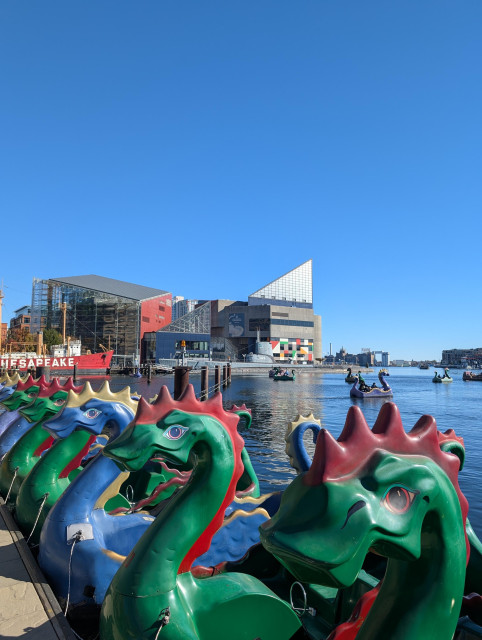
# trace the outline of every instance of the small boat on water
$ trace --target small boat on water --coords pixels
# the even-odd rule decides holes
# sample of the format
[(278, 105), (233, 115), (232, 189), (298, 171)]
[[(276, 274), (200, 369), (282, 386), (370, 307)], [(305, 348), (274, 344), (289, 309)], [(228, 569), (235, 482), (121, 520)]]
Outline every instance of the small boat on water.
[(463, 375), (462, 377), (464, 381), (482, 381), (482, 373), (474, 373), (470, 371), (464, 371)]
[(453, 380), (448, 374), (449, 369), (446, 367), (444, 370), (444, 374), (445, 375), (441, 376), (436, 371), (435, 374), (432, 380), (432, 382), (437, 383), (451, 383)]
[(378, 388), (374, 382), (372, 386), (368, 386), (359, 372), (355, 382), (350, 390), (350, 396), (358, 398), (389, 397), (394, 396), (391, 388), (385, 380), (385, 376), (389, 376), (389, 372), (385, 369), (381, 369), (378, 374), (378, 378), (382, 386)]
[(273, 377), (274, 380), (287, 381), (294, 381), (296, 377), (295, 371), (293, 368), (291, 371), (291, 375), (289, 374), (288, 369), (284, 369), (286, 370), (279, 370)]
[(352, 374), (352, 369), (350, 368), (347, 369), (348, 373), (346, 377), (345, 376), (345, 381), (346, 383), (350, 383), (352, 384), (357, 381), (357, 376), (353, 375)]

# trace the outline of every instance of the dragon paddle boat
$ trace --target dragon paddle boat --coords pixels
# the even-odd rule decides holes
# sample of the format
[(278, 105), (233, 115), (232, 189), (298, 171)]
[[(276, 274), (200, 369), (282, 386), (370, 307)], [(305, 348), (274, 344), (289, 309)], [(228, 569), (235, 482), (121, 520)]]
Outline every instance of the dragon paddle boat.
[[(42, 376), (36, 381), (30, 374), (25, 382), (19, 381), (12, 392), (3, 389), (4, 396), (0, 396), (0, 406), (6, 410), (0, 417), (0, 437), (13, 425), (22, 420), (19, 409), (34, 401), (41, 387), (49, 385), (44, 376)], [(5, 453), (5, 449), (0, 457)]]
[(296, 378), (296, 373), (294, 369), (291, 370), (291, 376), (289, 373), (287, 369), (283, 371), (281, 370), (273, 376), (273, 380), (280, 381), (294, 381)]
[[(33, 428), (34, 423), (46, 420), (62, 408), (63, 404), (60, 400), (66, 398), (69, 390), (74, 387), (72, 379), (68, 379), (62, 386), (56, 378), (53, 382), (41, 382), (35, 396), (29, 395), (31, 400), (28, 404), (24, 404), (18, 410), (21, 420), (17, 421), (6, 429), (0, 436), (0, 458), (3, 458), (19, 440), (24, 435)], [(50, 400), (55, 394), (54, 403)]]
[[(22, 377), (17, 373), (16, 373), (11, 376), (6, 374), (0, 378), (0, 404), (2, 400), (3, 400), (8, 398), (16, 389), (18, 382), (26, 382), (28, 376)], [(6, 409), (0, 405), (0, 415), (6, 411)]]
[(137, 543), (112, 579), (101, 609), (100, 632), (101, 639), (154, 638), (161, 633), (168, 640), (191, 640), (218, 638), (220, 629), (227, 629), (230, 640), (261, 637), (265, 640), (280, 640), (291, 637), (300, 627), (299, 618), (287, 603), (281, 600), (257, 578), (244, 573), (219, 573), (213, 569), (209, 577), (197, 578), (191, 570), (194, 562), (208, 550), (212, 539), (223, 523), (226, 509), (235, 497), (237, 484), (244, 472), (242, 457), (244, 442), (237, 431), (238, 415), (223, 409), (220, 392), (202, 404), (196, 399), (190, 385), (181, 399), (154, 407), (142, 399), (135, 419), (119, 437), (104, 448), (103, 453), (131, 472), (140, 468), (155, 451), (171, 465), (192, 465), (191, 479), (182, 490), (175, 494)]
[(67, 399), (70, 390), (75, 389), (80, 391), (81, 387), (75, 387), (71, 378), (62, 386), (56, 378), (52, 383), (42, 384), (35, 396), (35, 400), (19, 410), (24, 421), (11, 426), (0, 438), (0, 447), (3, 457), (0, 467), (0, 493), (6, 501), (14, 505), (22, 482), (44, 453), (53, 444), (53, 439), (43, 428), (43, 423), (62, 409)]
[[(90, 431), (86, 429), (76, 429), (76, 422), (71, 418), (75, 408), (83, 405), (93, 398), (102, 398), (101, 402), (108, 404), (108, 400), (120, 399), (131, 402), (134, 407), (136, 402), (131, 400), (129, 387), (116, 394), (112, 394), (107, 380), (98, 392), (93, 391), (90, 383), (86, 382), (83, 388), (70, 389), (62, 398), (64, 408), (58, 417), (62, 428), (56, 431), (57, 417), (53, 412), (44, 422), (37, 422), (36, 428), (27, 433), (12, 450), (19, 450), (17, 457), (17, 464), (27, 461), (38, 442), (42, 437), (47, 439), (35, 451), (44, 450), (32, 461), (28, 474), (21, 478), (15, 504), (15, 517), (21, 530), (34, 544), (38, 543), (41, 529), (46, 517), (50, 510), (65, 490), (98, 450), (101, 432)], [(100, 412), (94, 407), (85, 410), (87, 422), (90, 415), (95, 416)]]
[[(360, 628), (358, 638), (410, 640), (451, 640), (458, 622), (464, 590), (468, 545), (465, 529), (468, 505), (460, 490), (457, 477), (463, 455), (463, 443), (452, 431), (440, 435), (431, 416), (423, 416), (408, 435), (404, 432), (397, 407), (390, 402), (383, 407), (372, 430), (368, 427), (358, 406), (350, 408), (344, 430), (337, 441), (322, 429), (318, 437), (313, 462), (308, 471), (302, 472), (282, 495), (279, 512), (261, 527), (261, 539), (267, 554), (285, 566), (285, 577), (305, 595), (299, 618), (295, 619), (288, 603), (247, 570), (255, 568), (257, 558), (267, 561), (258, 544), (240, 563), (224, 563), (201, 581), (192, 570), (192, 558), (197, 555), (198, 544), (208, 542), (213, 530), (206, 509), (206, 495), (197, 496), (202, 506), (193, 519), (196, 492), (206, 488), (205, 463), (216, 468), (215, 488), (220, 489), (216, 449), (211, 445), (208, 451), (198, 450), (191, 479), (156, 518), (118, 570), (109, 587), (101, 610), (100, 637), (106, 639), (150, 638), (184, 639), (217, 638), (238, 610), (237, 604), (249, 607), (250, 615), (228, 629), (230, 638), (274, 638), (286, 640), (296, 637), (323, 640), (353, 639)], [(141, 411), (121, 436), (103, 450), (125, 468), (135, 468), (158, 446), (170, 461), (185, 464), (203, 439), (199, 416), (178, 407), (156, 420), (151, 408)], [(362, 570), (371, 551), (388, 559), (382, 583)], [(345, 606), (358, 600), (344, 596), (360, 578), (364, 589), (356, 614), (350, 619)], [(233, 455), (239, 460), (239, 444), (227, 452), (224, 444), (218, 461), (223, 464)], [(187, 506), (191, 508), (182, 525), (175, 522)], [(215, 505), (224, 498), (221, 494), (209, 511), (216, 516)], [(187, 451), (181, 441), (188, 432)], [(163, 554), (164, 548), (175, 549), (172, 555)], [(427, 606), (426, 615), (414, 615)], [(209, 441), (216, 432), (211, 427)]]
[(386, 381), (385, 377), (390, 375), (387, 370), (381, 369), (378, 374), (378, 378), (381, 384), (381, 387), (377, 387), (374, 383), (371, 387), (366, 384), (361, 374), (358, 375), (356, 381), (350, 390), (350, 396), (356, 398), (369, 398), (392, 397), (393, 393), (391, 388)]
[[(62, 605), (74, 607), (100, 607), (107, 587), (125, 555), (129, 552), (146, 528), (154, 521), (154, 517), (145, 511), (137, 513), (131, 511), (132, 505), (120, 491), (129, 474), (123, 471), (111, 460), (101, 454), (103, 446), (99, 445), (98, 454), (69, 485), (46, 516), (40, 535), (38, 562)], [(131, 398), (130, 388), (126, 387), (123, 391), (114, 394), (106, 388), (95, 397), (92, 393), (89, 398), (84, 394), (73, 399), (58, 417), (48, 422), (47, 429), (61, 442), (69, 443), (72, 434), (76, 432), (94, 436), (104, 433), (107, 443), (120, 435), (134, 417), (139, 402)], [(158, 480), (166, 483), (165, 491), (167, 497), (183, 481), (182, 474), (169, 473)]]
[(342, 433), (337, 441), (325, 430), (320, 431), (311, 468), (296, 478), (284, 492), (278, 513), (261, 527), (261, 542), (299, 582), (341, 589), (350, 586), (357, 577), (370, 550), (388, 559), (386, 571), (380, 586), (364, 598), (357, 608), (357, 616), (331, 631), (330, 640), (341, 638), (408, 640), (451, 640), (457, 627), (462, 603), (469, 547), (465, 528), (468, 504), (459, 487), (458, 478), (463, 442), (452, 432), (440, 435), (432, 416), (423, 416), (408, 434), (404, 431), (398, 410), (392, 402), (382, 407), (373, 429), (368, 427), (359, 407), (351, 407)]
[[(135, 484), (135, 479), (146, 467), (129, 475), (112, 460), (99, 453), (73, 481), (57, 501), (46, 517), (41, 531), (38, 561), (59, 600), (72, 618), (83, 615), (85, 610), (99, 608), (104, 598), (106, 590), (116, 572), (137, 541), (154, 520), (155, 506), (150, 514), (146, 508), (169, 498), (177, 488), (182, 488), (189, 480), (191, 472), (169, 469), (164, 461), (156, 461), (164, 469), (164, 475), (157, 478), (158, 485), (152, 495), (132, 505), (118, 492), (123, 481)], [(245, 448), (242, 453), (244, 472), (240, 479), (235, 500), (239, 505), (231, 505), (226, 518), (230, 523), (223, 530), (224, 537), (218, 534), (214, 548), (197, 561), (197, 574), (211, 573), (210, 566), (220, 558), (239, 557), (241, 543), (247, 548), (259, 540), (258, 526), (276, 510), (279, 500), (274, 507), (265, 499), (257, 500), (259, 486)], [(138, 404), (124, 394), (112, 394), (110, 402), (96, 398), (77, 402), (78, 406), (67, 405), (61, 414), (47, 423), (46, 428), (58, 437), (65, 437), (67, 431), (82, 429), (94, 433), (109, 433), (109, 443), (121, 434), (132, 420)], [(263, 506), (262, 521), (252, 517), (251, 538), (239, 530), (246, 517), (241, 517), (241, 511), (259, 503)], [(172, 410), (173, 402), (167, 388), (163, 387), (155, 402), (156, 409), (165, 404)], [(251, 415), (244, 407), (234, 407), (230, 411), (246, 418), (249, 426)], [(30, 481), (30, 475), (22, 486), (17, 503), (17, 507), (26, 483)], [(46, 482), (37, 477), (37, 484), (43, 488)], [(234, 548), (229, 556), (229, 542)]]
[[(129, 386), (117, 393), (112, 393), (107, 380), (98, 392), (94, 392), (88, 382), (80, 394), (73, 390), (69, 392), (67, 403), (58, 419), (47, 420), (42, 426), (44, 432), (53, 443), (41, 456), (21, 483), (16, 500), (15, 516), (21, 530), (34, 544), (38, 542), (42, 526), (48, 513), (75, 477), (82, 472), (92, 457), (108, 439), (118, 426), (119, 421), (127, 423), (133, 418), (137, 404), (137, 400), (132, 399)], [(166, 474), (160, 462), (152, 462), (143, 469), (122, 488), (135, 501), (145, 498), (160, 484), (167, 481)], [(108, 509), (121, 508), (131, 508), (127, 498), (116, 493), (109, 502)], [(164, 498), (166, 494), (149, 498), (151, 507)]]
[(445, 375), (441, 376), (435, 370), (435, 374), (432, 380), (432, 382), (437, 383), (450, 383), (454, 380), (448, 374), (449, 370), (450, 369), (446, 368), (444, 370), (444, 374)]

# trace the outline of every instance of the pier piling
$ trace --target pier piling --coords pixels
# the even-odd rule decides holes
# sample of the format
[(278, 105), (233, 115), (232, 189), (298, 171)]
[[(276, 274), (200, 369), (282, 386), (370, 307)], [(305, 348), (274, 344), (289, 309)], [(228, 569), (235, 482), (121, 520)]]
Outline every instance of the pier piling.
[(228, 386), (227, 379), (227, 364), (223, 365), (222, 383), (223, 389), (227, 387)]
[(209, 373), (208, 366), (204, 365), (201, 368), (201, 390), (200, 401), (204, 401), (208, 399), (209, 377)]
[(188, 385), (189, 383), (189, 375), (190, 367), (182, 366), (176, 366), (174, 369), (174, 399), (178, 400)]
[(214, 391), (216, 392), (220, 390), (220, 383), (221, 379), (220, 370), (220, 365), (215, 365), (215, 380)]
[(41, 367), (36, 367), (35, 376), (37, 378), (41, 377), (42, 375), (44, 376), (46, 381), (50, 383), (50, 367), (46, 366), (39, 366)]

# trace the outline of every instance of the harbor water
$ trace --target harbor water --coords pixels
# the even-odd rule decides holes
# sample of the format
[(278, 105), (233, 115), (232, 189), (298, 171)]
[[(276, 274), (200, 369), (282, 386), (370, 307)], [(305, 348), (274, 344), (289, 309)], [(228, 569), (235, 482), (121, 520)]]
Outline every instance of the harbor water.
[[(226, 409), (245, 403), (252, 411), (253, 423), (249, 430), (240, 424), (240, 432), (244, 439), (263, 492), (284, 489), (295, 476), (285, 452), (285, 433), (288, 424), (300, 415), (307, 416), (312, 413), (336, 438), (341, 433), (349, 407), (356, 403), (360, 406), (369, 425), (373, 426), (382, 404), (388, 401), (395, 401), (400, 411), (404, 428), (408, 432), (423, 414), (433, 415), (440, 431), (453, 428), (457, 435), (464, 437), (466, 452), (465, 465), (459, 476), (460, 485), (469, 502), (469, 518), (478, 536), (482, 539), (482, 499), (479, 492), (479, 484), (482, 480), (481, 452), (482, 448), (482, 382), (464, 382), (461, 370), (449, 370), (454, 382), (447, 384), (432, 383), (434, 369), (424, 370), (413, 368), (389, 368), (390, 376), (387, 380), (393, 390), (393, 398), (351, 399), (349, 395), (351, 385), (344, 382), (344, 375), (313, 371), (297, 372), (296, 380), (291, 382), (274, 381), (266, 375), (252, 376), (233, 376), (231, 385), (223, 390), (223, 404)], [(111, 377), (111, 389), (116, 391), (129, 384), (132, 391), (150, 400), (164, 383), (173, 394), (174, 380), (172, 376), (155, 376), (149, 384), (145, 378)], [(190, 381), (193, 385), (196, 395), (200, 395), (200, 375), (191, 375)], [(378, 381), (376, 372), (363, 374), (367, 384)], [(306, 435), (307, 449), (312, 454), (314, 446)], [(90, 379), (95, 389), (101, 383)]]

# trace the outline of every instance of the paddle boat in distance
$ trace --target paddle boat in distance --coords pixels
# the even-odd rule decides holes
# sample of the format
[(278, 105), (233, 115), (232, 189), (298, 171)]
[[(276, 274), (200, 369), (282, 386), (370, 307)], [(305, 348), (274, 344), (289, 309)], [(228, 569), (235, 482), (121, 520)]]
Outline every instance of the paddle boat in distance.
[(357, 381), (357, 377), (356, 375), (352, 375), (352, 370), (351, 368), (347, 368), (348, 373), (347, 374), (345, 378), (345, 382), (348, 383), (352, 384), (356, 382)]
[(444, 370), (444, 375), (442, 376), (439, 375), (438, 372), (435, 372), (432, 382), (437, 383), (450, 383), (454, 380), (448, 374), (449, 369), (446, 367)]
[(474, 373), (471, 371), (464, 371), (462, 378), (465, 381), (482, 381), (482, 373)]
[(381, 369), (378, 374), (378, 377), (382, 387), (377, 387), (374, 382), (371, 387), (367, 385), (360, 373), (358, 375), (355, 382), (350, 390), (350, 396), (357, 398), (391, 397), (394, 395), (391, 388), (385, 380), (385, 376), (389, 376), (389, 372), (385, 369)]
[(294, 381), (296, 377), (295, 371), (293, 368), (291, 371), (291, 375), (289, 374), (288, 369), (284, 369), (286, 370), (280, 370), (279, 373), (275, 374), (273, 377), (274, 380), (287, 381)]

